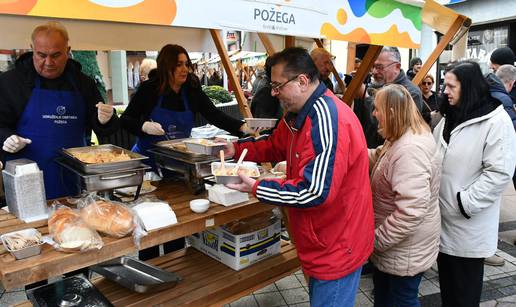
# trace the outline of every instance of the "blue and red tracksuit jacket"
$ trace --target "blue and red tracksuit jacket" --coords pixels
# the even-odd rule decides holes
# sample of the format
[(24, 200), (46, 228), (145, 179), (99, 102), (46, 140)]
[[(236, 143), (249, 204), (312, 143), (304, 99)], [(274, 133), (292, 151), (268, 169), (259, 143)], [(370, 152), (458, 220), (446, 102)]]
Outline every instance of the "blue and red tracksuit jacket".
[(249, 150), (245, 160), (260, 162), (272, 162), (287, 161), (287, 175), (285, 180), (271, 179), (257, 181), (253, 189), (254, 195), (262, 202), (288, 207), (290, 228), (303, 269), (309, 276), (323, 280), (333, 280), (341, 278), (355, 271), (367, 260), (373, 249), (374, 233), (374, 224), (371, 192), (369, 178), (369, 165), (366, 141), (359, 121), (350, 108), (342, 102), (321, 83), (298, 114), (287, 114), (278, 125), (272, 135), (257, 139), (251, 138), (241, 140), (235, 144), (237, 158), (245, 147)]

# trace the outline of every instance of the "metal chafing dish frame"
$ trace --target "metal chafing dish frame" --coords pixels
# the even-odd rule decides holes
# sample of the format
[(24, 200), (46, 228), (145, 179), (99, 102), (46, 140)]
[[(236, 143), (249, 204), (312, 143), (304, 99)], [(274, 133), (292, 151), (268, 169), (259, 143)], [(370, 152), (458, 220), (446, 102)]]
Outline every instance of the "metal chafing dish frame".
[(99, 191), (106, 191), (124, 187), (137, 186), (137, 188), (134, 199), (136, 200), (139, 196), (144, 177), (146, 170), (150, 169), (151, 167), (140, 162), (138, 163), (137, 167), (129, 169), (123, 169), (111, 171), (99, 174), (87, 174), (76, 168), (75, 164), (70, 162), (70, 160), (63, 157), (59, 157), (55, 159), (56, 163), (60, 164), (63, 168), (71, 172), (75, 175), (79, 177), (80, 190), (88, 192)]
[(220, 160), (217, 157), (185, 151), (175, 149), (167, 144), (181, 142), (189, 139), (177, 139), (166, 141), (156, 143), (154, 148), (147, 150), (154, 155), (155, 161), (158, 171), (161, 176), (163, 169), (179, 173), (183, 175), (184, 180), (190, 191), (194, 194), (198, 194), (204, 191), (204, 178), (211, 175), (211, 162)]
[[(101, 145), (95, 146), (78, 147), (62, 149), (61, 153), (66, 160), (78, 170), (85, 174), (104, 174), (108, 172), (118, 171), (138, 168), (143, 160), (148, 159), (148, 157), (111, 144), (105, 144)], [(85, 152), (92, 151), (95, 150), (101, 150), (112, 151), (126, 154), (131, 158), (130, 160), (104, 163), (86, 163), (80, 160), (73, 155), (73, 152)]]

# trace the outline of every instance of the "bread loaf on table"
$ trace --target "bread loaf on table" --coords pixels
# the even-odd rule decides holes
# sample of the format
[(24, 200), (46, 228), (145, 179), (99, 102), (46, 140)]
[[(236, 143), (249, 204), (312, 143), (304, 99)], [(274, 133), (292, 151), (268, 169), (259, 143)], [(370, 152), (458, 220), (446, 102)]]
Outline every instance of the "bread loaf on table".
[(97, 200), (81, 209), (81, 217), (86, 223), (86, 224), (100, 232), (116, 237), (122, 237), (128, 235), (135, 227), (132, 211), (122, 205), (101, 200)]
[(58, 208), (49, 219), (48, 224), (49, 232), (52, 236), (54, 241), (59, 244), (59, 250), (72, 252), (81, 251), (97, 248), (101, 248), (102, 244), (102, 241), (96, 232), (89, 227), (81, 220), (80, 215), (70, 208), (64, 206)]

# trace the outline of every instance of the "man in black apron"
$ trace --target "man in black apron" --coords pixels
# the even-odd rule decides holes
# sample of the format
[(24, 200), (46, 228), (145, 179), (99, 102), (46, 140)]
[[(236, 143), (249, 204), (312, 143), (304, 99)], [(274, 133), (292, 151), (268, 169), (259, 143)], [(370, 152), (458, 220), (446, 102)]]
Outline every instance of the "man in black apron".
[(118, 130), (118, 119), (112, 106), (102, 103), (102, 98), (93, 80), (81, 72), (81, 67), (79, 63), (69, 58), (70, 50), (67, 31), (60, 23), (50, 22), (35, 28), (32, 34), (32, 51), (23, 55), (16, 61), (14, 69), (0, 75), (0, 142), (2, 146), (2, 161), (26, 157), (35, 161), (43, 172), (47, 199), (77, 194), (76, 185), (63, 182), (59, 165), (54, 160), (62, 148), (86, 146), (85, 133), (88, 129), (93, 129), (98, 136), (108, 135)]

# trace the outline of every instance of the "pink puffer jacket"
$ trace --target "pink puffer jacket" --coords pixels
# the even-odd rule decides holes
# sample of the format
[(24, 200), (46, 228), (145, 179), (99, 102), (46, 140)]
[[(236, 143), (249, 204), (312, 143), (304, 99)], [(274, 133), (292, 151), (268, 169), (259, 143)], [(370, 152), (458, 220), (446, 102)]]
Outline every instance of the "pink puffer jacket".
[(383, 150), (377, 149), (369, 150), (370, 161), (373, 166), (371, 181), (375, 219), (375, 247), (370, 259), (380, 271), (399, 276), (413, 276), (430, 268), (435, 261), (439, 250), (440, 222), (439, 204), (438, 199), (441, 162), (433, 136), (430, 132), (415, 134), (410, 130), (392, 144), (386, 143)]

